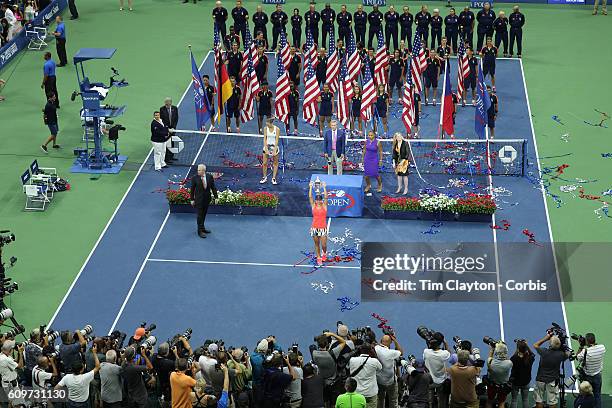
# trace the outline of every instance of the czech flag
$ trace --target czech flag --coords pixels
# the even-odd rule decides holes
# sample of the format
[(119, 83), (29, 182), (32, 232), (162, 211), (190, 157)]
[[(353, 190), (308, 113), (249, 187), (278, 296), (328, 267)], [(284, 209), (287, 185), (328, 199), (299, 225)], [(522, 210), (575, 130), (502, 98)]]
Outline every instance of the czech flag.
[(454, 106), (452, 95), (452, 90), (449, 73), (450, 69), (450, 64), (448, 60), (446, 61), (445, 78), (445, 82), (443, 99), (442, 108), (442, 128), (445, 133), (451, 136), (455, 135), (454, 134), (454, 130), (453, 117), (455, 107)]

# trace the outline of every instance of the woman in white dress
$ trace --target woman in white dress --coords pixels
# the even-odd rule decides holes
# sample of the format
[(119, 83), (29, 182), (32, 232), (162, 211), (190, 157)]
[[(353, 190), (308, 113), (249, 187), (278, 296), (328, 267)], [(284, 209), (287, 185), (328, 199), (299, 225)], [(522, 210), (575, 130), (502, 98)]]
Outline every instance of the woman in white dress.
[(267, 182), (268, 160), (271, 158), (273, 162), (272, 184), (278, 184), (276, 176), (278, 171), (279, 161), (279, 146), (280, 130), (278, 126), (274, 125), (274, 118), (267, 118), (266, 122), (266, 126), (263, 130), (263, 160), (262, 165), (263, 177), (260, 181), (261, 185)]

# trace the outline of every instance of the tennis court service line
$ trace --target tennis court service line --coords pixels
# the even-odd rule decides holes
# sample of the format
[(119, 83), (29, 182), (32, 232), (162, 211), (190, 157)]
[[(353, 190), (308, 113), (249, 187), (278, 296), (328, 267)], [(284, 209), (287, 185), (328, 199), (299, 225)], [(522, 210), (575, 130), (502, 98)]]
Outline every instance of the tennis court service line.
[[(228, 265), (243, 266), (254, 266), (277, 267), (290, 267), (313, 268), (314, 266), (309, 264), (297, 265), (292, 264), (274, 263), (241, 262), (223, 261), (190, 260), (176, 259), (167, 259), (149, 258), (148, 262), (174, 263), (197, 264)], [(361, 269), (360, 266), (329, 265), (324, 265), (323, 268), (346, 269)]]
[[(68, 298), (81, 275), (105, 234), (125, 200), (149, 159), (154, 149), (151, 147), (127, 189), (114, 210), (113, 213), (96, 241), (94, 245), (68, 289), (51, 318), (47, 326), (51, 326)], [(191, 86), (191, 82), (182, 94), (177, 106), (180, 106)], [(202, 68), (212, 51), (208, 51), (204, 59), (198, 68), (200, 71)]]

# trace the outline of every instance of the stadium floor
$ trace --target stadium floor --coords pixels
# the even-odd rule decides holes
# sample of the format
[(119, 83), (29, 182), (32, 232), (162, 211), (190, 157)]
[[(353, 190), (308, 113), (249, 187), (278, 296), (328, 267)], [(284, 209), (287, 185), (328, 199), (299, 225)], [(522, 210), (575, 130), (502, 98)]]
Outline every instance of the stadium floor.
[[(90, 64), (91, 77), (107, 78), (110, 66), (116, 66), (132, 85), (120, 92), (114, 104), (128, 103), (128, 113), (122, 122), (128, 129), (120, 138), (122, 152), (130, 157), (122, 174), (91, 179), (86, 175), (73, 175), (66, 173), (73, 160), (70, 149), (79, 143), (81, 136), (77, 117), (79, 106), (68, 102), (68, 95), (77, 86), (72, 65), (61, 70), (58, 85), (63, 104), (60, 114), (60, 142), (65, 148), (42, 158), (38, 146), (47, 133), (39, 116), (43, 104), (36, 85), (41, 78), (42, 54), (34, 51), (22, 54), (0, 75), (9, 82), (1, 92), (8, 99), (0, 105), (0, 118), (5, 136), (1, 151), (0, 184), (4, 187), (0, 197), (0, 227), (11, 229), (17, 236), (17, 242), (5, 248), (5, 255), (19, 257), (18, 265), (8, 273), (20, 283), (21, 289), (7, 301), (23, 324), (30, 328), (48, 320), (56, 308), (126, 190), (149, 149), (148, 124), (153, 110), (162, 104), (163, 96), (173, 96), (177, 102), (190, 74), (185, 45), (191, 44), (199, 60), (210, 46), (210, 36), (203, 35), (210, 12), (203, 2), (196, 6), (158, 0), (137, 2), (134, 13), (119, 13), (117, 5), (93, 0), (80, 0), (79, 5), (80, 19), (67, 25), (69, 55), (81, 47), (118, 47), (118, 53), (111, 62)], [(609, 38), (612, 30), (606, 17), (591, 17), (588, 7), (570, 6), (522, 5), (527, 18), (524, 66), (536, 134), (541, 156), (558, 156), (571, 153), (568, 157), (543, 160), (546, 166), (570, 165), (565, 174), (570, 178), (595, 179), (599, 181), (585, 185), (585, 193), (598, 194), (610, 188), (609, 159), (601, 155), (612, 151), (608, 129), (588, 125), (583, 121), (596, 122), (600, 117), (593, 109), (610, 112), (606, 89), (590, 77), (585, 77), (584, 63), (567, 55), (559, 49), (580, 49), (581, 55), (598, 55), (598, 67), (610, 66), (612, 56), (600, 52), (600, 45), (592, 38)], [(558, 182), (553, 186), (565, 202), (559, 209), (549, 197), (552, 232), (556, 241), (609, 241), (610, 218), (599, 219), (594, 213), (598, 203), (559, 193)], [(45, 214), (22, 213), (23, 200), (18, 177), (34, 158), (38, 157), (42, 165), (56, 167), (73, 185), (72, 191), (61, 194)], [(595, 328), (603, 344), (612, 338), (606, 310), (610, 310), (610, 303), (566, 303), (570, 330), (582, 333)], [(585, 269), (571, 264), (570, 279), (584, 279)], [(612, 377), (607, 375), (604, 380), (604, 392), (612, 391)], [(246, 7), (253, 9), (256, 2), (247, 2)], [(553, 115), (559, 116), (562, 123), (552, 120)], [(566, 27), (581, 27), (575, 33)], [(156, 44), (156, 51), (152, 53), (150, 44)], [(184, 11), (193, 7), (199, 12)], [(151, 191), (142, 191), (146, 198)], [(420, 3), (410, 3), (412, 9)]]

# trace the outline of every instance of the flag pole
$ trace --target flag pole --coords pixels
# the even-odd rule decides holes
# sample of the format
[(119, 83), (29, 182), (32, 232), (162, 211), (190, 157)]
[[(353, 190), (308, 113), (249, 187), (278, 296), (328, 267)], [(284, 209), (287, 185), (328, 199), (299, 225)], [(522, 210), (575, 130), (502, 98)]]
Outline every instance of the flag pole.
[(446, 85), (446, 81), (448, 73), (450, 67), (446, 65), (446, 60), (445, 62), (445, 67), (444, 80), (441, 101), (440, 116), (438, 132), (438, 136), (441, 138), (444, 138), (443, 122), (444, 106), (445, 99)]

